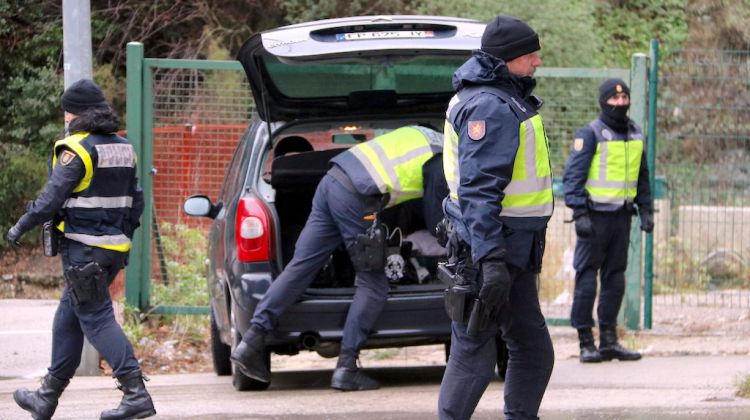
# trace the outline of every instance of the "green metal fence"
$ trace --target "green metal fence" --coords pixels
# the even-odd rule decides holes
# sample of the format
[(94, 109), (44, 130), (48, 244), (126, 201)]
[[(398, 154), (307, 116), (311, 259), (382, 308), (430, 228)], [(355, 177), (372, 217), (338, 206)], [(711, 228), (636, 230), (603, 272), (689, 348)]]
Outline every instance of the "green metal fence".
[[(146, 196), (150, 201), (137, 234), (126, 281), (126, 296), (128, 303), (141, 309), (161, 313), (207, 313), (204, 306), (186, 306), (182, 300), (196, 286), (207, 295), (205, 282), (195, 278), (206, 255), (195, 252), (205, 250), (205, 242), (196, 245), (194, 239), (205, 233), (206, 223), (182, 216), (181, 204), (187, 196), (199, 192), (216, 197), (232, 150), (249, 120), (253, 107), (252, 98), (239, 63), (233, 62), (184, 60), (164, 60), (144, 58), (142, 45), (133, 43), (128, 45), (128, 136), (138, 149), (140, 177)], [(644, 55), (634, 55), (632, 69), (541, 68), (537, 73), (537, 93), (546, 102), (541, 112), (549, 138), (557, 196), (555, 213), (551, 222), (540, 285), (545, 314), (551, 324), (567, 324), (573, 290), (572, 252), (576, 243), (572, 224), (563, 222), (572, 216), (561, 200), (560, 178), (575, 131), (598, 115), (598, 86), (604, 78), (619, 77), (631, 82), (632, 100), (631, 117), (646, 128), (647, 112), (648, 58)], [(641, 317), (641, 234), (634, 229), (624, 315), (628, 327), (638, 328)]]
[(750, 55), (749, 51), (679, 50), (668, 52), (661, 57), (658, 106), (658, 168), (667, 181), (667, 198), (658, 209), (654, 239), (655, 249), (654, 314), (658, 323), (660, 311), (666, 312), (672, 308), (690, 306), (709, 308), (750, 308), (750, 94)]

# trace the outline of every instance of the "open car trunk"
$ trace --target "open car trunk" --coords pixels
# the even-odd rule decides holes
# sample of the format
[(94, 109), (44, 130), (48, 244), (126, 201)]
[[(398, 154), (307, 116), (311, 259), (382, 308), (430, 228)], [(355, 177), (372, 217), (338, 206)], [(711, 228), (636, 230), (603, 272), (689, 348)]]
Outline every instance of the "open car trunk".
[[(435, 273), (437, 262), (445, 251), (436, 244), (434, 237), (425, 230), (421, 207), (421, 198), (387, 209), (381, 213), (380, 219), (385, 226), (390, 238), (387, 244), (387, 255), (400, 254), (404, 264), (396, 257), (385, 271), (392, 286), (403, 291), (434, 290), (441, 287)], [(272, 161), (270, 182), (275, 191), (275, 207), (279, 220), (278, 233), (282, 246), (282, 262), (285, 267), (293, 256), (295, 244), (309, 216), (316, 187), (329, 168), (329, 160), (347, 148), (334, 148), (325, 150), (303, 152), (277, 157)], [(347, 292), (333, 289), (349, 288), (354, 286), (355, 271), (343, 243), (334, 252), (327, 263), (319, 272), (310, 287), (310, 292), (321, 293), (334, 293)]]

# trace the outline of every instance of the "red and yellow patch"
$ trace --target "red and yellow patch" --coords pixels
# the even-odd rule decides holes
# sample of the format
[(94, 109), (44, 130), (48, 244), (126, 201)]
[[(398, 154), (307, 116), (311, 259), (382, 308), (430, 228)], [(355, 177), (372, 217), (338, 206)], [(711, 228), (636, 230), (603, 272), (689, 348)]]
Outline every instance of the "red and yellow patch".
[(475, 141), (479, 141), (479, 140), (483, 139), (486, 133), (486, 125), (485, 120), (479, 120), (475, 121), (469, 121), (468, 128), (468, 134), (471, 139)]
[(72, 152), (68, 150), (65, 150), (60, 154), (59, 161), (61, 165), (66, 166), (70, 164), (76, 156), (75, 153)]
[(576, 151), (581, 151), (583, 148), (584, 142), (583, 138), (577, 138), (574, 140), (573, 149)]

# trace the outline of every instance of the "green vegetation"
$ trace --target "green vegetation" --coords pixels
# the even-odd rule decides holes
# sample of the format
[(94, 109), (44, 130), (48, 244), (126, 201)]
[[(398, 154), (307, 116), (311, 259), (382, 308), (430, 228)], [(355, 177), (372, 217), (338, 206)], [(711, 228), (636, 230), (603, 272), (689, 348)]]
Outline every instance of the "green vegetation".
[(206, 256), (205, 235), (202, 230), (188, 227), (184, 225), (165, 223), (161, 223), (160, 232), (167, 272), (167, 280), (159, 278), (152, 278), (151, 301), (153, 305), (193, 306), (208, 306), (207, 288), (204, 263)]
[[(94, 77), (122, 116), (125, 109), (125, 44), (130, 41), (142, 41), (147, 57), (227, 59), (233, 57), (250, 34), (277, 26), (317, 19), (357, 15), (402, 14), (422, 14), (456, 16), (487, 20), (498, 14), (511, 14), (526, 20), (541, 34), (543, 65), (558, 67), (628, 67), (633, 52), (647, 52), (649, 39), (659, 38), (663, 50), (685, 48), (745, 48), (750, 40), (750, 30), (745, 23), (750, 16), (747, 0), (530, 0), (525, 1), (457, 0), (449, 3), (432, 0), (322, 0), (262, 0), (250, 3), (234, 0), (182, 2), (133, 0), (125, 2), (92, 2), (92, 34), (94, 50)], [(33, 157), (45, 162), (51, 144), (62, 132), (59, 96), (62, 90), (62, 12), (60, 3), (50, 0), (27, 2), (0, 0), (0, 55), (5, 58), (0, 63), (0, 106), (6, 110), (6, 118), (0, 119), (0, 144), (19, 144)], [(21, 215), (22, 207), (0, 215), (0, 228)], [(695, 114), (683, 114), (686, 122), (695, 123)], [(36, 189), (26, 189), (25, 199), (30, 199)], [(10, 195), (0, 191), (0, 198)], [(9, 187), (0, 183), (1, 190)]]
[(750, 398), (750, 375), (746, 375), (742, 376), (739, 376), (736, 382), (737, 390), (735, 395), (742, 398)]

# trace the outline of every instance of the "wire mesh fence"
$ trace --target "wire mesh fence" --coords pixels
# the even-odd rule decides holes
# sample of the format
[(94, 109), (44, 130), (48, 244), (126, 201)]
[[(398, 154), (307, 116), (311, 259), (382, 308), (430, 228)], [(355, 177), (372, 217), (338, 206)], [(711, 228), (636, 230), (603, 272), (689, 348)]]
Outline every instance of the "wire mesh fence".
[(681, 305), (750, 308), (750, 168), (750, 53), (745, 51), (683, 50), (667, 53), (661, 61), (657, 135), (658, 170), (667, 180), (668, 198), (660, 205), (656, 220), (654, 264), (656, 277), (654, 284), (654, 312), (658, 311), (660, 305), (670, 306)]
[(252, 96), (243, 73), (236, 69), (191, 69), (159, 67), (151, 71), (152, 111), (151, 143), (152, 147), (152, 209), (153, 213), (151, 229), (151, 305), (207, 305), (205, 274), (206, 238), (210, 219), (190, 217), (181, 210), (185, 199), (194, 194), (203, 194), (215, 201), (220, 191), (226, 170), (238, 141), (246, 130), (254, 107)]

